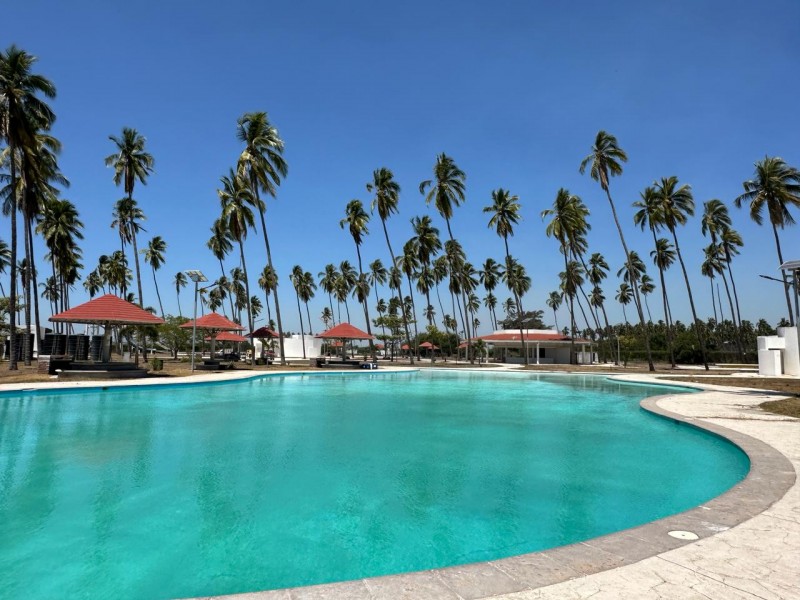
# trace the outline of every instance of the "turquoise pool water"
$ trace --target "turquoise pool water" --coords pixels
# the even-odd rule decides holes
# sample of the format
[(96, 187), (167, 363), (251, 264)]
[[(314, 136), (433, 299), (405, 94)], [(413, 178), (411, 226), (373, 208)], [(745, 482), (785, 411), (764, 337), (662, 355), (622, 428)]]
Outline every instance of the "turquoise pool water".
[(663, 387), (619, 384), (594, 376), (420, 372), (270, 377), (235, 383), (0, 395), (0, 598), (164, 598), (215, 595), (342, 580), (498, 558), (574, 542), (632, 526), (687, 509), (723, 492), (745, 476), (750, 463), (742, 452), (724, 440), (646, 413), (637, 406), (642, 398), (665, 392)]

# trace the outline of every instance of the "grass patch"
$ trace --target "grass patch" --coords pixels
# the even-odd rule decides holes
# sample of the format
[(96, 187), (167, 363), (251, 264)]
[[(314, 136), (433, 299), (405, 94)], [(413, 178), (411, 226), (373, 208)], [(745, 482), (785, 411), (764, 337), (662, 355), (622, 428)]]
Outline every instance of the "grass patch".
[(776, 414), (798, 418), (800, 419), (800, 397), (793, 397), (784, 399), (764, 402), (758, 406), (766, 411)]

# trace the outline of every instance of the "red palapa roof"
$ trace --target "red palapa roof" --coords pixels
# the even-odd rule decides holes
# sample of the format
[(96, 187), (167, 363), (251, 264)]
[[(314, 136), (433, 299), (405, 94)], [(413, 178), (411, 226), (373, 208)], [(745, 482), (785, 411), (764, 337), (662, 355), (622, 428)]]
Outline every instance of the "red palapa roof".
[(248, 333), (249, 337), (260, 338), (278, 338), (279, 334), (267, 327), (263, 326), (255, 330), (249, 334)]
[(227, 342), (244, 342), (248, 341), (246, 337), (237, 334), (232, 332), (223, 331), (219, 333), (216, 337), (216, 341)]
[[(201, 317), (196, 320), (196, 327), (201, 329), (223, 331), (236, 331), (243, 330), (243, 327), (231, 321), (224, 316), (214, 312), (212, 312)], [(191, 320), (180, 326), (183, 328), (193, 328), (195, 322)]]
[(60, 322), (96, 324), (116, 323), (123, 324), (150, 325), (163, 324), (164, 320), (143, 309), (112, 294), (107, 294), (50, 317), (50, 321)]
[[(528, 333), (524, 333), (525, 341), (560, 341), (569, 342), (571, 338), (562, 334), (557, 332), (547, 333)], [(521, 337), (519, 332), (507, 331), (509, 332), (495, 333), (477, 337), (486, 342), (509, 342), (520, 341)], [(582, 343), (588, 343), (591, 341), (576, 338), (575, 342)]]
[(318, 338), (329, 339), (374, 339), (374, 337), (348, 323), (341, 323), (333, 327), (317, 336)]

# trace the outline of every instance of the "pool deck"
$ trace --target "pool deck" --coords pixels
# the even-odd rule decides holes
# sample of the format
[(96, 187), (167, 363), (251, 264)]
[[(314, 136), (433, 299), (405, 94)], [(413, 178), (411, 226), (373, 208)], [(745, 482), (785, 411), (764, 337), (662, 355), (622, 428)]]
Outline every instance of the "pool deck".
[[(369, 600), (475, 600), (488, 597), (500, 600), (643, 599), (742, 599), (783, 600), (800, 599), (800, 486), (797, 475), (800, 470), (800, 420), (762, 412), (759, 403), (781, 396), (758, 390), (690, 384), (707, 390), (698, 394), (662, 395), (642, 402), (643, 408), (715, 432), (737, 443), (751, 458), (751, 470), (747, 478), (726, 493), (694, 509), (635, 528), (564, 547), (482, 563), (332, 584), (216, 597), (234, 600), (315, 600), (338, 599)], [(47, 388), (98, 387), (97, 381), (53, 384), (20, 384), (0, 386), (4, 390), (27, 390)], [(234, 372), (171, 380), (176, 383), (231, 380), (254, 375)], [(648, 375), (613, 375), (618, 379), (648, 383), (659, 381)], [(121, 385), (164, 384), (164, 381), (127, 382)], [(678, 532), (697, 541), (671, 536)], [(109, 382), (102, 387), (119, 384)]]

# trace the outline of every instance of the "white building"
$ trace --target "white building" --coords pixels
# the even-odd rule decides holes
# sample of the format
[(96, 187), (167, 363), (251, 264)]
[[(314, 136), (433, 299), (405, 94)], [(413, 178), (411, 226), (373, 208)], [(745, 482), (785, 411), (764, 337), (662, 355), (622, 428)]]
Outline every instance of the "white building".
[[(570, 358), (571, 338), (553, 330), (542, 330), (528, 329), (522, 330), (527, 346), (528, 360), (529, 364), (570, 364)], [(496, 362), (515, 363), (524, 363), (522, 337), (519, 330), (498, 330), (478, 338), (494, 348), (494, 358)], [(591, 364), (597, 361), (597, 357), (593, 350), (593, 342), (590, 340), (575, 338), (575, 345), (578, 364)]]
[[(284, 349), (287, 360), (302, 360), (304, 346), (306, 358), (314, 358), (321, 355), (323, 340), (314, 336), (308, 335), (303, 336), (296, 334), (284, 339)], [(271, 348), (274, 348), (275, 355), (279, 360), (280, 356), (280, 345), (277, 339), (270, 340), (265, 340), (267, 344), (265, 352)], [(256, 357), (262, 356), (262, 342), (257, 337), (254, 341)]]

